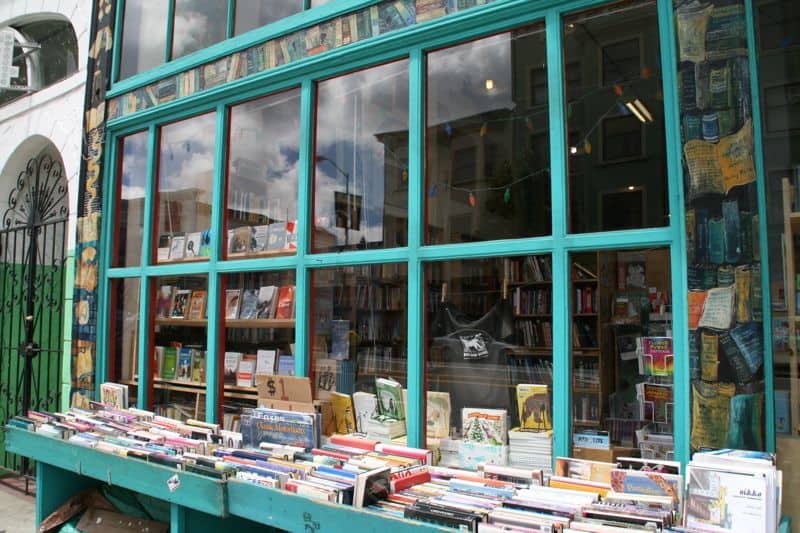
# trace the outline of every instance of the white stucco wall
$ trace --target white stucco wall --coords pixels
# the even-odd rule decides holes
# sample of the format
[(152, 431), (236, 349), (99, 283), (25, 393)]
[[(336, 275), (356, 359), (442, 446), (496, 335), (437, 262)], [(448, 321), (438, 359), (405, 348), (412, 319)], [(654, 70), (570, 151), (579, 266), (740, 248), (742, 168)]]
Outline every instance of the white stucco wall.
[(78, 176), (81, 158), (82, 126), (86, 69), (91, 21), (91, 2), (87, 0), (0, 0), (0, 27), (42, 19), (57, 18), (70, 21), (76, 34), (78, 47), (78, 71), (70, 77), (31, 95), (19, 99), (0, 108), (0, 209), (0, 216), (4, 210), (10, 188), (23, 166), (33, 154), (27, 154), (26, 147), (38, 144), (46, 139), (58, 149), (63, 160), (65, 175), (68, 181), (70, 222), (67, 237), (67, 250), (75, 248), (75, 225), (78, 194)]

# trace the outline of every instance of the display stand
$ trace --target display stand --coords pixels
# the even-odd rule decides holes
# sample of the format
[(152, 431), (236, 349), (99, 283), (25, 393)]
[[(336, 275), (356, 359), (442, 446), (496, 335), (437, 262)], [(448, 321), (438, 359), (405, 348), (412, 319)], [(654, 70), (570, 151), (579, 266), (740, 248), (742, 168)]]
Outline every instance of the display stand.
[[(253, 531), (263, 532), (266, 525), (292, 531), (340, 531), (379, 532), (388, 531), (403, 533), (453, 530), (424, 523), (388, 517), (368, 511), (306, 498), (283, 491), (235, 481), (226, 482), (200, 475), (109, 454), (17, 428), (6, 427), (5, 448), (7, 452), (18, 454), (37, 461), (36, 526), (70, 497), (85, 489), (106, 484), (121, 487), (170, 503), (170, 531), (181, 533), (186, 531), (199, 532), (235, 531), (242, 533)], [(172, 483), (172, 491), (167, 482), (177, 478), (178, 484)]]

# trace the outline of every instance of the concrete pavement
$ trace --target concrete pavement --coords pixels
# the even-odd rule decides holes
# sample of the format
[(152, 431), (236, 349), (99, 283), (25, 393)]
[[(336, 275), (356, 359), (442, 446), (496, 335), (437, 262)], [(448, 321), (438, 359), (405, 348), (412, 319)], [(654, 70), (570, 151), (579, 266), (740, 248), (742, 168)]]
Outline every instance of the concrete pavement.
[(24, 487), (24, 481), (16, 479), (0, 479), (0, 533), (31, 533), (35, 531), (35, 500), (34, 496), (27, 496), (22, 492), (9, 487), (9, 485)]

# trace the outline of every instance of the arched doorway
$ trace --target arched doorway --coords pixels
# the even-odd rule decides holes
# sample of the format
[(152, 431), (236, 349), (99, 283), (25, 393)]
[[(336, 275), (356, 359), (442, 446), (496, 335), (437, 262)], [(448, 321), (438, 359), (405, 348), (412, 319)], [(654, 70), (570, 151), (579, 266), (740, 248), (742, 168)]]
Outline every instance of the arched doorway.
[[(4, 425), (9, 419), (30, 409), (52, 411), (59, 407), (61, 363), (63, 348), (63, 315), (68, 217), (68, 190), (61, 157), (56, 148), (44, 137), (32, 137), (24, 142), (9, 159), (0, 175), (0, 300), (0, 424)], [(27, 474), (27, 462), (4, 451), (0, 455), (0, 468)], [(0, 451), (3, 437), (0, 433)]]

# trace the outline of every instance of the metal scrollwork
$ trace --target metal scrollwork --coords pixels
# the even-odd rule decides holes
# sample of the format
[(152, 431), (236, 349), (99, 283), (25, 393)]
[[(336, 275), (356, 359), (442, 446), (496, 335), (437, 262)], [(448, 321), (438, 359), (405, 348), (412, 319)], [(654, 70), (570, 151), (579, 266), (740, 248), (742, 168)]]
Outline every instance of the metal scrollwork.
[(12, 229), (16, 227), (25, 226), (33, 227), (67, 217), (68, 211), (66, 199), (67, 193), (67, 185), (64, 178), (62, 164), (45, 154), (39, 159), (33, 158), (29, 160), (25, 168), (19, 175), (15, 185), (8, 197), (8, 208), (3, 216), (3, 229)]

